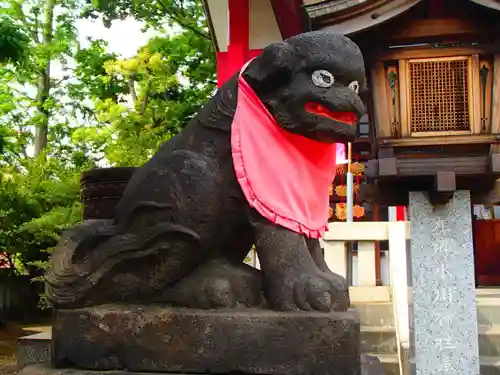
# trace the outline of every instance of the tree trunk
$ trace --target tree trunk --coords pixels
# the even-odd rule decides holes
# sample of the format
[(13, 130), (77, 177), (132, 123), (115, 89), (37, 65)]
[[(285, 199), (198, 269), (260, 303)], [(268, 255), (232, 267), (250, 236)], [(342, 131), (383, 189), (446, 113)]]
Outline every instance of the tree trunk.
[[(45, 105), (48, 98), (49, 98), (51, 86), (50, 77), (51, 69), (51, 57), (50, 52), (46, 52), (46, 56), (44, 56), (44, 63), (40, 70), (40, 75), (38, 80), (37, 107), (40, 120), (36, 127), (34, 154), (36, 156), (40, 154), (47, 145), (49, 120), (51, 115)], [(47, 47), (52, 43), (53, 35), (53, 28), (54, 10), (57, 0), (45, 0), (42, 25), (42, 44)]]

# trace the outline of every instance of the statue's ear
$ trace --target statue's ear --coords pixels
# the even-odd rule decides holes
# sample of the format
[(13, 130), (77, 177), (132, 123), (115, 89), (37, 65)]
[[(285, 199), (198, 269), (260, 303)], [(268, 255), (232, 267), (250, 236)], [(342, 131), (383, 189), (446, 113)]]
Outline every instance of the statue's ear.
[(265, 48), (261, 54), (257, 57), (248, 65), (243, 74), (245, 79), (256, 92), (263, 91), (267, 91), (267, 88), (278, 87), (287, 84), (290, 80), (294, 71), (300, 69), (302, 59), (300, 53), (291, 45), (285, 42), (278, 42), (270, 45)]

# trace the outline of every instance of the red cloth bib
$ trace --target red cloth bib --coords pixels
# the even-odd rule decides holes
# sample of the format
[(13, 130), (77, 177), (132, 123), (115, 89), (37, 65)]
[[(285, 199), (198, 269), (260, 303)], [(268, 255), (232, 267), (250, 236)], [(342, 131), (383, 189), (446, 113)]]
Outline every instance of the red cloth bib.
[(336, 163), (336, 154), (343, 155), (344, 144), (327, 144), (285, 131), (280, 127), (244, 78), (240, 74), (239, 81), (237, 107), (232, 125), (231, 145), (234, 169), (239, 183), (249, 204), (263, 216), (276, 224), (311, 238), (320, 238), (327, 229), (329, 214), (329, 191), (335, 177)]

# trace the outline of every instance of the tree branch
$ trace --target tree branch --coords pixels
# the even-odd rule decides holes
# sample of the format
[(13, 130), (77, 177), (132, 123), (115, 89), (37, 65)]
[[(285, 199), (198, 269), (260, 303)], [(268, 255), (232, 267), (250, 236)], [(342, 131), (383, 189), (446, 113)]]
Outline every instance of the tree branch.
[(140, 113), (142, 115), (144, 115), (146, 109), (149, 101), (149, 99), (151, 88), (152, 85), (151, 80), (149, 80), (145, 91), (143, 99), (141, 104)]
[[(29, 32), (30, 32), (31, 36), (36, 43), (39, 43), (38, 28), (38, 18), (36, 14), (35, 17), (35, 24), (34, 26), (30, 25), (22, 8), (23, 7), (17, 4), (16, 3), (15, 9), (17, 16)], [(11, 7), (13, 6), (11, 1)]]
[(137, 103), (138, 99), (137, 93), (135, 89), (135, 75), (136, 74), (132, 73), (128, 82), (129, 91), (132, 97), (134, 105)]
[(160, 1), (159, 4), (160, 6), (168, 16), (182, 27), (191, 31), (200, 37), (209, 40), (211, 40), (210, 35), (203, 32), (181, 19), (181, 15), (177, 14), (174, 13), (178, 13), (168, 7)]

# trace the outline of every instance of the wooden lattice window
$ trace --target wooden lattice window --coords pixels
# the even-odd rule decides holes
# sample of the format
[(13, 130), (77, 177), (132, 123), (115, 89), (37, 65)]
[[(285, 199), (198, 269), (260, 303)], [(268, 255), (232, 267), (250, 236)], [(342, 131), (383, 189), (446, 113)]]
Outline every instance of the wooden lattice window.
[(459, 57), (457, 58), (448, 58), (417, 60), (409, 60), (407, 68), (408, 79), (409, 129), (412, 135), (425, 134), (433, 135), (442, 134), (454, 134), (471, 133), (471, 91), (470, 80), (471, 62), (469, 57)]

